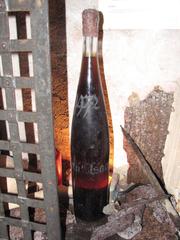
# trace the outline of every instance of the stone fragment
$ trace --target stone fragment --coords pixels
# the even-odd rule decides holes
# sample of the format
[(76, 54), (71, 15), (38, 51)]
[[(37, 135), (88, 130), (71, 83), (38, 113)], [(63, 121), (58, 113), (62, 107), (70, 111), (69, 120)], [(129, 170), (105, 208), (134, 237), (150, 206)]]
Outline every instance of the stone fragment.
[(109, 215), (114, 214), (119, 212), (119, 208), (118, 210), (119, 206), (119, 204), (117, 203), (112, 203), (111, 201), (111, 203), (105, 206), (103, 210), (103, 213), (107, 215)]
[(131, 239), (135, 236), (140, 232), (141, 232), (142, 228), (141, 222), (141, 218), (137, 216), (136, 215), (134, 223), (130, 226), (128, 227), (123, 231), (117, 233), (119, 236), (125, 239)]
[(93, 232), (92, 237), (91, 235), (91, 240), (104, 240), (108, 237), (112, 236), (112, 235), (116, 234), (116, 233), (124, 230), (134, 222), (134, 215), (130, 213), (131, 214), (127, 214), (122, 217), (117, 217), (119, 216), (114, 217), (114, 219), (111, 218), (111, 221), (109, 221), (105, 224), (96, 228)]
[[(130, 102), (130, 107), (126, 108), (124, 116), (125, 120), (125, 129), (131, 136), (141, 150), (146, 159), (149, 163), (156, 174), (163, 183), (163, 179), (162, 166), (161, 161), (164, 154), (164, 148), (166, 139), (168, 132), (168, 128), (169, 120), (172, 109), (173, 97), (173, 93), (169, 93), (165, 92), (159, 87), (155, 87), (153, 91), (149, 93), (146, 99), (139, 101), (135, 94), (133, 92), (131, 99), (137, 99), (133, 105), (134, 100)], [(127, 153), (128, 163), (129, 163), (128, 176), (128, 182), (141, 183), (147, 183), (149, 182), (146, 175), (143, 173), (141, 165), (138, 158), (124, 137), (124, 148)]]
[(138, 185), (135, 187), (130, 191), (129, 191), (125, 194), (121, 196), (121, 194), (119, 194), (119, 199), (122, 208), (129, 205), (131, 202), (131, 204), (134, 203), (144, 200), (150, 200), (154, 198), (158, 197), (158, 194), (153, 187), (149, 184), (147, 185)]
[(22, 228), (14, 226), (12, 226), (10, 225), (9, 229), (10, 235), (10, 239), (13, 240), (23, 240), (24, 239), (23, 232)]
[(66, 226), (68, 224), (75, 224), (76, 222), (75, 214), (74, 216), (71, 212), (72, 211), (67, 210), (66, 222)]
[(169, 225), (171, 229), (171, 230), (175, 232), (176, 230), (175, 226), (173, 222), (165, 208), (161, 203), (160, 201), (155, 201), (150, 204), (149, 203), (149, 207), (153, 209), (153, 215), (156, 219), (159, 222), (163, 224), (165, 223)]
[(47, 236), (45, 236), (47, 235), (41, 232), (37, 231), (34, 233), (34, 240), (48, 240)]
[(119, 186), (118, 182), (119, 184), (119, 174), (115, 172), (115, 173), (112, 174), (112, 177), (110, 185), (110, 202), (114, 202), (115, 199), (117, 194), (117, 186)]

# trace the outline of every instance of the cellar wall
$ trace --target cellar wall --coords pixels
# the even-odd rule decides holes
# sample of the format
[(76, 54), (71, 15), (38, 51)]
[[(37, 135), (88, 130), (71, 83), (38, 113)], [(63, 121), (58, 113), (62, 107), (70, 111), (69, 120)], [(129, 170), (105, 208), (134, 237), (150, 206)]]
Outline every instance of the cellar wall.
[[(151, 30), (145, 29), (137, 30), (115, 29), (103, 28), (102, 23), (100, 29), (100, 67), (107, 110), (109, 123), (111, 149), (110, 156), (111, 164), (114, 164), (114, 170), (127, 177), (129, 182), (146, 182), (146, 176), (143, 176), (137, 159), (130, 146), (128, 146), (124, 140), (120, 127), (122, 124), (132, 136), (147, 158), (157, 171), (158, 176), (165, 182), (168, 190), (179, 198), (180, 186), (177, 184), (180, 182), (179, 145), (179, 115), (180, 93), (179, 89), (180, 83), (180, 70), (179, 66), (180, 58), (180, 30)], [(58, 1), (56, 0), (49, 1), (50, 7), (50, 33), (51, 47), (53, 106), (55, 141), (56, 147), (61, 153), (64, 160), (70, 160), (70, 140), (69, 140), (72, 116), (81, 63), (82, 51), (81, 12), (86, 8), (97, 8), (101, 4), (96, 0), (89, 1), (77, 0)], [(103, 11), (103, 18), (101, 17), (101, 22), (108, 16)]]
[[(135, 172), (140, 167), (136, 161), (132, 162), (135, 157), (134, 153), (129, 156), (128, 152), (131, 152), (131, 147), (127, 148), (123, 142), (123, 135), (119, 125), (125, 126), (128, 131), (132, 130), (133, 137), (141, 147), (147, 145), (146, 150), (148, 159), (152, 158), (160, 178), (165, 180), (163, 176), (166, 168), (171, 160), (168, 156), (169, 146), (164, 153), (164, 149), (169, 129), (169, 122), (172, 112), (177, 110), (173, 104), (174, 100), (174, 95), (180, 83), (180, 70), (179, 66), (180, 58), (180, 30), (154, 29), (118, 29), (104, 28), (102, 32), (100, 28), (102, 48), (100, 46), (100, 63), (106, 102), (108, 110), (111, 141), (111, 160), (114, 164), (115, 171), (120, 171), (126, 168), (128, 162), (133, 165)], [(81, 14), (84, 8), (98, 8), (99, 4), (98, 1), (66, 0), (67, 50), (68, 93), (69, 119), (71, 124), (73, 110), (81, 63), (82, 51)], [(129, 180), (138, 181), (137, 173), (133, 173), (133, 177)], [(103, 13), (103, 18), (106, 19), (106, 13)], [(171, 138), (178, 138), (175, 134)], [(162, 159), (165, 153), (164, 159), (162, 167)], [(142, 181), (145, 182), (145, 177), (142, 177)], [(134, 112), (136, 120), (132, 115)], [(176, 167), (180, 168), (177, 162)], [(155, 151), (156, 156), (152, 156)]]

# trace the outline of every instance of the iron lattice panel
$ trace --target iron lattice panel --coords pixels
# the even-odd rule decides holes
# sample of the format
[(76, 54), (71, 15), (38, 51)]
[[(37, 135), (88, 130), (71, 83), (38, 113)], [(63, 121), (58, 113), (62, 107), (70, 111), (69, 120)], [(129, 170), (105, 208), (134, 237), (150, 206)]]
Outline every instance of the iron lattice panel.
[[(39, 231), (47, 234), (49, 240), (61, 239), (60, 232), (60, 225), (57, 186), (54, 156), (51, 91), (51, 78), (49, 46), (48, 5), (48, 0), (0, 0), (0, 103), (0, 136), (0, 145), (1, 157), (10, 155), (13, 162), (13, 167), (0, 166), (0, 179), (1, 183), (0, 196), (0, 239), (9, 239), (8, 230), (8, 226), (16, 226), (22, 228), (24, 239), (28, 240), (33, 239), (32, 231)], [(34, 197), (29, 197), (27, 189), (29, 189), (30, 184), (37, 182), (42, 183), (44, 196), (41, 200)], [(40, 208), (45, 210), (46, 220), (45, 224), (35, 222), (30, 217), (29, 208)], [(5, 215), (5, 205), (10, 203), (20, 205), (20, 218), (13, 218)], [(7, 185), (7, 179), (11, 179), (16, 182), (17, 188), (17, 193), (9, 193), (8, 186), (6, 186), (7, 192), (1, 187)], [(16, 19), (16, 29), (18, 33), (14, 33), (11, 28), (10, 20)], [(29, 166), (25, 169), (23, 163), (23, 152), (27, 157)], [(23, 17), (19, 18), (21, 23), (26, 23), (18, 29), (18, 17), (22, 12)], [(41, 166), (40, 172), (33, 169), (38, 167), (35, 157), (37, 161), (37, 156)], [(17, 96), (22, 97), (20, 105), (18, 108)], [(29, 94), (34, 97), (34, 102), (29, 98)], [(30, 68), (28, 71), (21, 67), (25, 64), (25, 68)], [(28, 26), (30, 26), (29, 30), (23, 31)], [(25, 139), (21, 139), (23, 134), (25, 134)], [(15, 58), (16, 64), (13, 63)]]

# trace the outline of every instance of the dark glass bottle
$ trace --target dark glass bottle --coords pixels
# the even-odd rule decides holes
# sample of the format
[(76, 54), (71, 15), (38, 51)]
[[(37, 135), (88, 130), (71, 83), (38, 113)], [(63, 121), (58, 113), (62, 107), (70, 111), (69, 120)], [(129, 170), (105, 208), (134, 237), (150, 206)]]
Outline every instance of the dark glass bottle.
[(97, 50), (98, 36), (98, 20), (99, 14), (97, 10), (88, 9), (83, 11), (83, 25), (84, 45), (81, 70), (75, 105), (72, 124), (71, 139), (72, 172), (73, 192), (75, 216), (80, 219), (88, 221), (93, 221), (103, 216), (102, 211), (104, 206), (108, 203), (109, 195), (108, 183), (109, 163), (109, 138), (107, 118), (101, 83), (99, 70)]

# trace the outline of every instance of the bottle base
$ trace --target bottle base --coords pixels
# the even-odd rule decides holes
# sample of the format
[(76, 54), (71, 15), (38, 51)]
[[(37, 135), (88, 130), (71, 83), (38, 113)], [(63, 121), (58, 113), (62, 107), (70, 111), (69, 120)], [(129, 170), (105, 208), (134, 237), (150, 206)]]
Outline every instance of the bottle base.
[(93, 220), (81, 219), (77, 217), (76, 218), (76, 222), (78, 225), (82, 225), (82, 226), (84, 225), (87, 229), (87, 225), (90, 229), (91, 228), (95, 227), (100, 226), (107, 223), (108, 221), (108, 219), (106, 215), (104, 214), (99, 218), (94, 218)]
[(105, 217), (104, 213), (103, 215), (103, 210), (104, 206), (108, 204), (108, 188), (106, 187), (107, 188), (97, 189), (91, 189), (75, 188), (74, 193), (74, 207), (75, 215), (76, 219), (81, 221), (92, 222), (97, 221)]
[(80, 215), (77, 213), (75, 213), (75, 216), (77, 223), (89, 222), (90, 223), (101, 221), (102, 219), (106, 217), (105, 214), (102, 213), (98, 215), (94, 216), (86, 216), (88, 217), (81, 215)]

